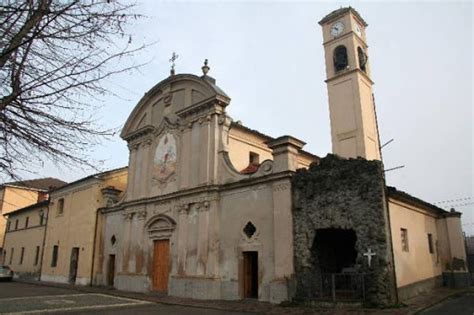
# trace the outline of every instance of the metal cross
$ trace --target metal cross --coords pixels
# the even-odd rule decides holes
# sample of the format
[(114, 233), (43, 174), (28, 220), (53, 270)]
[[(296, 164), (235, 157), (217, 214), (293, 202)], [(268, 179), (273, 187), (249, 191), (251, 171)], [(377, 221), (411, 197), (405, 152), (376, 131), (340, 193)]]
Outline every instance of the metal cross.
[(374, 251), (373, 253), (369, 247), (368, 250), (366, 253), (362, 254), (367, 257), (368, 261), (368, 266), (371, 267), (372, 256), (375, 256), (376, 254)]
[(175, 60), (177, 60), (179, 56), (180, 55), (178, 55), (174, 52), (173, 51), (172, 56), (169, 60), (169, 61), (171, 64), (171, 68), (170, 72), (172, 76), (173, 75), (175, 74)]

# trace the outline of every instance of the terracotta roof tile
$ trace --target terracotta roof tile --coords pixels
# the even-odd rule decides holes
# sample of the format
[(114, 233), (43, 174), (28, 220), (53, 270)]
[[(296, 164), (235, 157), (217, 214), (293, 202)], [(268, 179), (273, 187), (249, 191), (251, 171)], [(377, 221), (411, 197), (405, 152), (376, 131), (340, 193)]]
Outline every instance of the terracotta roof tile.
[(259, 164), (249, 164), (246, 168), (240, 171), (241, 174), (251, 174), (255, 173), (258, 169), (259, 168)]

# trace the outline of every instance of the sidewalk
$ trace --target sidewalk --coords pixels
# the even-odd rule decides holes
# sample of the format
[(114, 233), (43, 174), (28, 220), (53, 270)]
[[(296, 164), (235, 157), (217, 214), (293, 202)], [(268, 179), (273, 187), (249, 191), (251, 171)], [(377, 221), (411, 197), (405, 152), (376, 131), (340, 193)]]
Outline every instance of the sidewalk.
[(298, 306), (297, 305), (287, 306), (274, 305), (269, 303), (250, 300), (234, 301), (194, 300), (194, 299), (164, 296), (152, 293), (139, 293), (123, 291), (104, 287), (84, 286), (46, 282), (18, 280), (16, 281), (31, 284), (64, 288), (87, 293), (98, 293), (153, 302), (162, 304), (175, 305), (231, 311), (235, 311), (264, 314), (327, 314), (340, 315), (349, 314), (353, 315), (366, 314), (384, 314), (405, 315), (416, 314), (454, 295), (468, 291), (473, 293), (473, 290), (460, 290), (445, 288), (441, 288), (431, 292), (417, 296), (404, 302), (402, 306), (398, 308), (382, 309), (370, 309), (352, 306), (320, 307)]

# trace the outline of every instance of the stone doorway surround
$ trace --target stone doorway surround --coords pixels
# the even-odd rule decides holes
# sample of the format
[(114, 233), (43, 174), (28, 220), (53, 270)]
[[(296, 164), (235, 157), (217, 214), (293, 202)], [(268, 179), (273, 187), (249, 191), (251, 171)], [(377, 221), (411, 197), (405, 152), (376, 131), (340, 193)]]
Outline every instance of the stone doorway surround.
[(163, 293), (167, 293), (168, 291), (169, 277), (172, 265), (171, 256), (171, 244), (170, 240), (176, 227), (176, 222), (171, 218), (163, 214), (159, 214), (152, 217), (146, 222), (145, 227), (149, 238), (153, 243), (153, 257), (152, 270), (150, 270), (151, 285), (151, 289)]

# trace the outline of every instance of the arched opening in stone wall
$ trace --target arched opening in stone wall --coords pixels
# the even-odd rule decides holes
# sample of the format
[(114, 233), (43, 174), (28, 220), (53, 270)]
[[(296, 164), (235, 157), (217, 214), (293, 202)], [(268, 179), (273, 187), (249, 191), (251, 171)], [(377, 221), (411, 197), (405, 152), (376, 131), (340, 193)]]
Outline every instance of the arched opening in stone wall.
[(316, 260), (321, 273), (337, 273), (353, 271), (356, 263), (357, 253), (355, 246), (357, 239), (355, 231), (351, 229), (343, 229), (327, 228), (325, 229), (317, 229), (315, 235), (313, 245), (311, 249), (313, 256)]

